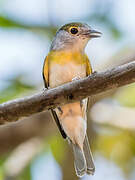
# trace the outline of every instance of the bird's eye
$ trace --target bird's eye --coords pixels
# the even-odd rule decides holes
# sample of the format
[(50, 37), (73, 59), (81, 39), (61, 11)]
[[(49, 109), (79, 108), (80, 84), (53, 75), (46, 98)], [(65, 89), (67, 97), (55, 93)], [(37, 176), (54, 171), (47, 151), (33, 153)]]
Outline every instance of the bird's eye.
[(72, 27), (70, 30), (71, 34), (77, 34), (78, 33), (78, 29), (76, 27)]

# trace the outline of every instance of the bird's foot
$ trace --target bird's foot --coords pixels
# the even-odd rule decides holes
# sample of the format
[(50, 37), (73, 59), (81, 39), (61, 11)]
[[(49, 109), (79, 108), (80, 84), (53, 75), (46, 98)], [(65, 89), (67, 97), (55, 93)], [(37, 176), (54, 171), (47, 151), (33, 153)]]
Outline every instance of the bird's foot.
[(44, 86), (43, 91), (45, 91), (51, 89), (50, 87), (45, 88)]
[(95, 72), (92, 72), (92, 74), (97, 74), (97, 71), (93, 71)]
[(77, 76), (73, 78), (72, 81), (80, 80), (82, 78), (79, 76)]

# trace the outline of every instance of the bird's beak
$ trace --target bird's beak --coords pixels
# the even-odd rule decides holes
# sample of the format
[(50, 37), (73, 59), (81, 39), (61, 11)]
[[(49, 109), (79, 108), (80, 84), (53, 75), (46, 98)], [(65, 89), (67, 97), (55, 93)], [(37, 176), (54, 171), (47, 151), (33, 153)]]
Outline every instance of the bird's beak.
[(89, 37), (92, 38), (96, 38), (101, 37), (102, 33), (95, 30), (90, 30), (89, 33)]
[(101, 37), (102, 33), (95, 30), (90, 30), (92, 29), (88, 30), (82, 33), (82, 35), (86, 37), (91, 39), (92, 38), (96, 38)]

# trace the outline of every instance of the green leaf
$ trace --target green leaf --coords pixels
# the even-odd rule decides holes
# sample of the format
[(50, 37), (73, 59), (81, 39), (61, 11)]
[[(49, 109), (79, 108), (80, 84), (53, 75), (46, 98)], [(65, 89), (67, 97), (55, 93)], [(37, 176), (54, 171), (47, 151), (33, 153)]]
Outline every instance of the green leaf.
[(17, 20), (4, 16), (0, 16), (0, 27), (7, 28), (21, 28), (37, 33), (42, 35), (46, 35), (49, 39), (53, 39), (51, 38), (55, 35), (57, 28), (57, 27), (49, 25), (42, 25), (28, 24), (22, 23)]

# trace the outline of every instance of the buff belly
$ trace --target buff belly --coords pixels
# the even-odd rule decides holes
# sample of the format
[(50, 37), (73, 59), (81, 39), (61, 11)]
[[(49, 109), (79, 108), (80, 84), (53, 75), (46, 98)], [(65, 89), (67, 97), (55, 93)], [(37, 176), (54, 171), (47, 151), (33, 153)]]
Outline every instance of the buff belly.
[[(72, 142), (77, 144), (81, 147), (83, 143), (85, 137), (86, 131), (86, 121), (84, 117), (85, 117), (83, 109), (86, 109), (86, 105), (79, 102), (74, 102), (76, 103), (72, 103), (64, 105), (59, 108), (55, 109), (58, 116), (61, 124), (68, 137), (72, 140)], [(86, 77), (86, 66), (85, 64), (81, 65), (75, 64), (70, 62), (64, 65), (54, 64), (50, 67), (49, 72), (49, 86), (52, 88), (58, 86), (76, 79)]]

